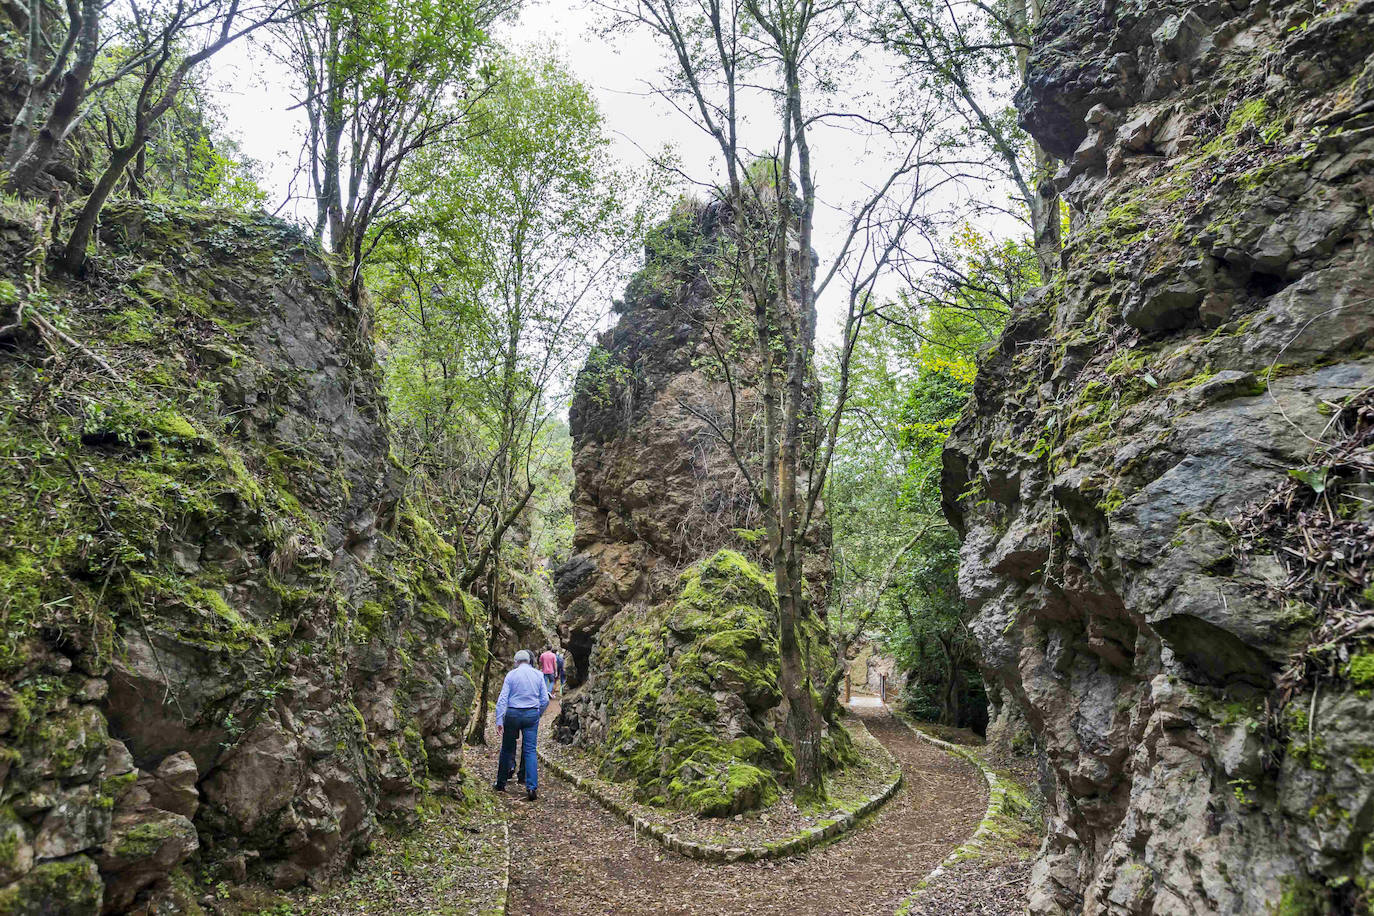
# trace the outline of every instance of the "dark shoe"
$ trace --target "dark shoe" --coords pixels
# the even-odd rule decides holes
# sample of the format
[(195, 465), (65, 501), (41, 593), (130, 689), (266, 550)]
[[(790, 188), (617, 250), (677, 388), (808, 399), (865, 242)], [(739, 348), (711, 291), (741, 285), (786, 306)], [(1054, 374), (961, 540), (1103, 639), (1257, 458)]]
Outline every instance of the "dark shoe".
[(492, 787), (494, 791), (500, 793), (504, 793), (506, 790), (506, 786), (499, 783), (495, 783)]
[(527, 789), (526, 801), (533, 802), (537, 800), (537, 790), (531, 789)]

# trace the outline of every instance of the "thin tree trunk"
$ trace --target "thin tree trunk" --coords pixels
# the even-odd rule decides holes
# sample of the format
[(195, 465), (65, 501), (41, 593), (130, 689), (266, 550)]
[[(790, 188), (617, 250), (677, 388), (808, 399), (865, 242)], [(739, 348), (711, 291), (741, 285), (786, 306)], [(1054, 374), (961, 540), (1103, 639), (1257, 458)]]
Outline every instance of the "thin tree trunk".
[[(796, 760), (795, 790), (799, 796), (820, 799), (825, 797), (824, 764), (821, 740), (824, 727), (819, 699), (813, 687), (804, 647), (795, 633), (810, 610), (803, 593), (802, 558), (806, 531), (798, 529), (799, 513), (797, 490), (799, 467), (802, 454), (802, 416), (807, 400), (807, 384), (814, 344), (815, 309), (811, 258), (815, 197), (809, 147), (801, 104), (799, 61), (794, 56), (786, 61), (788, 146), (796, 146), (802, 205), (798, 228), (799, 252), (797, 259), (797, 333), (789, 353), (782, 447), (779, 451), (779, 516), (783, 533), (786, 573), (789, 582), (788, 611), (783, 622), (783, 670), (796, 672), (789, 701), (789, 716)], [(778, 207), (783, 231), (778, 242), (784, 265), (790, 256), (787, 230), (791, 209), (786, 198), (786, 173), (779, 177)], [(785, 270), (779, 278), (779, 293), (785, 306), (792, 285)]]
[[(5, 180), (5, 189), (12, 192), (30, 191), (50, 162), (58, 147), (80, 115), (80, 107), (98, 51), (100, 0), (82, 0), (79, 20), (71, 26), (78, 34), (73, 65), (61, 77), (58, 84), (60, 88), (51, 113), (37, 134), (31, 137), (25, 148), (16, 156)], [(36, 119), (38, 113), (35, 109), (30, 116)]]
[(1056, 163), (1038, 144), (1032, 141), (1035, 163), (1035, 183), (1031, 209), (1032, 228), (1034, 233), (1034, 245), (1042, 283), (1049, 283), (1060, 268), (1060, 259), (1062, 247), (1060, 208), (1060, 194), (1051, 179)]
[[(1034, 160), (1034, 171), (1031, 179), (1027, 204), (1030, 211), (1034, 248), (1043, 284), (1051, 283), (1058, 268), (1062, 246), (1059, 193), (1052, 180), (1057, 163), (1032, 137), (1031, 144)], [(1009, 7), (1010, 19), (1019, 32), (1016, 59), (1018, 74), (1021, 84), (1025, 86), (1028, 76), (1028, 42), (1031, 31), (1039, 24), (1042, 13), (1038, 0), (1013, 0)]]
[(467, 744), (474, 746), (484, 746), (486, 742), (486, 723), (489, 707), (490, 681), (495, 649), (497, 618), (493, 605), (493, 612), (489, 614), (490, 631), (487, 643), (487, 656), (482, 671), (479, 708), (467, 736)]
[(532, 486), (527, 488), (525, 493), (515, 505), (500, 522), (485, 546), (471, 570), (464, 575), (460, 582), (464, 588), (469, 587), (479, 577), (491, 557), (498, 552), (505, 533), (518, 517), (528, 503), (536, 488)]
[(937, 636), (945, 660), (945, 675), (942, 687), (941, 718), (942, 724), (953, 726), (957, 724), (956, 667), (955, 660), (950, 640), (943, 636)]
[(484, 663), (481, 681), (479, 707), (467, 737), (467, 743), (472, 746), (486, 746), (486, 722), (489, 709), (491, 675), (499, 625), (499, 562), (493, 566), (492, 573), (488, 580), (489, 624), (486, 659)]
[(67, 272), (75, 274), (84, 269), (87, 253), (87, 247), (103, 206), (130, 162), (134, 159), (142, 148), (146, 135), (137, 134), (129, 144), (115, 150), (112, 154), (111, 159), (92, 192), (85, 202), (64, 250), (62, 265)]
[(340, 170), (341, 166), (341, 145), (344, 126), (340, 105), (336, 98), (337, 89), (330, 89), (330, 101), (324, 115), (324, 146), (321, 169), (322, 177), (322, 192), (319, 204), (322, 225), (327, 231), (327, 242), (330, 250), (337, 253), (341, 251), (343, 229)]

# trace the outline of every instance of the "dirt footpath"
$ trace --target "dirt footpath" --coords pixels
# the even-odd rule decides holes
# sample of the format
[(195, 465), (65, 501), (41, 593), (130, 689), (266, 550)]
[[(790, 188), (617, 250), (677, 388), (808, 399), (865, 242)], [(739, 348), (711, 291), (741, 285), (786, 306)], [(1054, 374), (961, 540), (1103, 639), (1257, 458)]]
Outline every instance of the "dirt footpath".
[[(605, 916), (609, 914), (672, 914), (699, 916), (889, 916), (910, 890), (972, 832), (983, 817), (987, 798), (981, 776), (969, 763), (951, 757), (919, 739), (879, 708), (853, 710), (903, 766), (904, 787), (867, 826), (805, 856), (771, 862), (713, 865), (672, 854), (650, 839), (636, 837), (631, 828), (591, 799), (549, 773), (541, 773), (540, 800), (531, 804), (513, 790), (500, 800), (511, 812), (512, 865), (509, 913), (515, 916)], [(494, 776), (497, 747), (492, 745), (480, 759), (477, 776), (489, 784)], [(544, 721), (551, 722), (557, 708), (551, 706)]]

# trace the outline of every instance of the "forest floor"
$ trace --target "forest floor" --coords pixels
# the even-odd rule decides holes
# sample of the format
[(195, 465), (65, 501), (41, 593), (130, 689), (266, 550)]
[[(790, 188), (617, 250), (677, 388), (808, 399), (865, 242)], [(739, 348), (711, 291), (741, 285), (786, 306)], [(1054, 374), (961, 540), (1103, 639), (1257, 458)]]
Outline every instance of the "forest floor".
[(370, 852), (347, 875), (318, 890), (306, 886), (285, 894), (252, 884), (228, 888), (206, 900), (205, 912), (222, 916), (407, 916), (500, 916), (504, 913), (507, 867), (507, 826), (502, 806), (489, 788), (475, 782), (458, 797), (437, 796), (422, 810), (420, 823), (410, 829), (395, 824), (382, 828), (373, 839)]
[[(900, 792), (862, 827), (802, 856), (773, 861), (719, 865), (697, 861), (669, 852), (652, 839), (636, 836), (632, 828), (592, 799), (551, 774), (541, 773), (538, 802), (526, 803), (523, 792), (497, 796), (510, 816), (511, 859), (509, 913), (513, 916), (597, 916), (651, 913), (678, 916), (731, 916), (738, 913), (765, 916), (854, 916), (892, 913), (912, 889), (978, 826), (987, 803), (983, 779), (973, 766), (926, 743), (881, 709), (855, 708), (869, 730), (900, 761), (906, 782)], [(474, 758), (480, 779), (494, 777), (497, 749), (494, 744)], [(551, 705), (546, 720), (558, 713)]]

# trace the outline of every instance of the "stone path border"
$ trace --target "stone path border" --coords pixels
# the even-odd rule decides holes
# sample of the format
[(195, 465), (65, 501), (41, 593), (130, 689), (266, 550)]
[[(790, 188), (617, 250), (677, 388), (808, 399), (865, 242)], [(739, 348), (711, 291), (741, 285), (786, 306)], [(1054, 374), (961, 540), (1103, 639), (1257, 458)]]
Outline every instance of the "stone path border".
[(509, 899), (511, 864), (512, 859), (509, 824), (502, 822), (502, 835), (505, 851), (505, 862), (500, 889), (497, 898), (489, 912), (492, 916), (508, 916), (509, 908)]
[(664, 824), (644, 818), (600, 787), (595, 779), (583, 776), (538, 750), (539, 761), (551, 771), (589, 795), (634, 828), (635, 833), (651, 837), (668, 849), (690, 858), (718, 864), (776, 859), (796, 855), (850, 830), (894, 796), (904, 783), (900, 765), (887, 749), (876, 743), (896, 771), (896, 778), (854, 810), (836, 818), (823, 821), (784, 840), (755, 846), (726, 846), (690, 840), (670, 831)]
[(923, 890), (958, 862), (990, 852), (993, 845), (1028, 829), (1018, 815), (1027, 805), (1024, 791), (1014, 782), (998, 774), (978, 754), (966, 747), (932, 736), (924, 731), (907, 716), (894, 710), (889, 711), (919, 738), (955, 756), (963, 758), (979, 769), (988, 787), (988, 802), (984, 817), (975, 831), (965, 842), (951, 852), (944, 861), (922, 879), (896, 910), (896, 916), (904, 916)]

